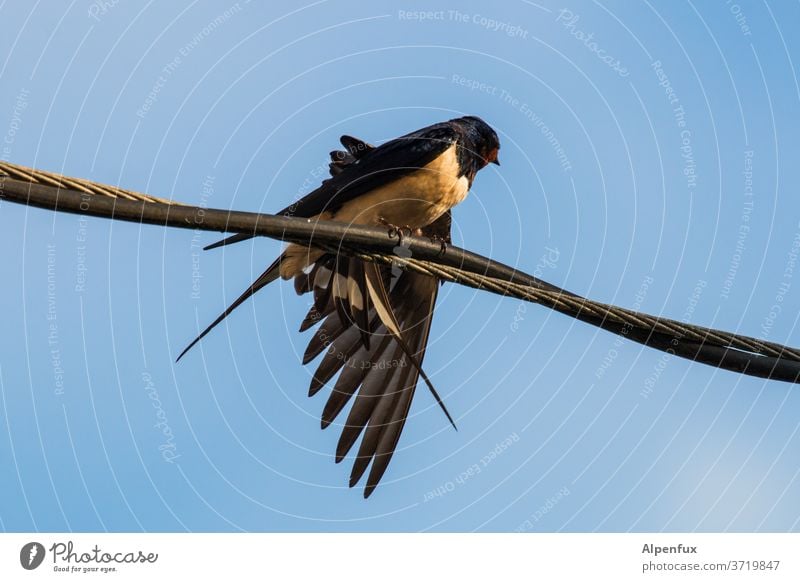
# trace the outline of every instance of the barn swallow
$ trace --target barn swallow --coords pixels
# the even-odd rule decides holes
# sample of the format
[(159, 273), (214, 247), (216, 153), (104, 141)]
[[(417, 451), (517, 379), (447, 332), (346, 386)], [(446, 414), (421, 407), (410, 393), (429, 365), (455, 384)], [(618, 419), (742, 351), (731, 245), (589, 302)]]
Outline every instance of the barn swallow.
[[(305, 365), (325, 351), (325, 355), (311, 381), (309, 396), (313, 396), (337, 374), (341, 372), (322, 414), (322, 428), (329, 426), (358, 390), (337, 446), (336, 463), (344, 458), (363, 431), (364, 435), (351, 473), (350, 486), (354, 486), (372, 462), (363, 496), (368, 497), (380, 481), (396, 448), (420, 375), (453, 426), (456, 426), (422, 367), (439, 282), (431, 276), (403, 271), (301, 245), (291, 243), (266, 271), (181, 353), (178, 360), (237, 307), (264, 286), (279, 278), (294, 279), (297, 294), (313, 293), (313, 306), (301, 325), (302, 332), (321, 322), (302, 359)], [(331, 151), (330, 176), (321, 186), (277, 214), (281, 215), (375, 226), (388, 225), (391, 232), (408, 231), (447, 243), (450, 238), (451, 208), (464, 200), (478, 171), (491, 163), (498, 164), (499, 138), (493, 129), (478, 117), (467, 116), (429, 126), (375, 147), (350, 135), (340, 138), (346, 151)], [(253, 235), (237, 234), (211, 245), (209, 249), (249, 239)]]

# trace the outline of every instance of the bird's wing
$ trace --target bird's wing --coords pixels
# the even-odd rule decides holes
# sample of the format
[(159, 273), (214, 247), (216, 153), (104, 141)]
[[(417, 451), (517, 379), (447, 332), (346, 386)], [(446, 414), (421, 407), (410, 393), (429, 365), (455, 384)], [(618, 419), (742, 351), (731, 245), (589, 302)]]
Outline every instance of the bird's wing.
[[(187, 352), (240, 305), (261, 289), (278, 278), (282, 255), (266, 269), (264, 273), (209, 325), (181, 352), (176, 361), (180, 360)], [(345, 135), (340, 138), (347, 151), (331, 151), (330, 171), (332, 178), (340, 174), (359, 159), (376, 148), (362, 140)], [(220, 245), (250, 238), (250, 235), (235, 235), (215, 244)]]
[[(379, 274), (387, 294), (369, 306), (366, 315), (370, 337), (370, 345), (365, 345), (358, 321), (335, 306), (336, 276), (331, 274), (337, 267), (334, 257), (328, 255), (319, 261), (308, 275), (295, 280), (298, 292), (314, 292), (314, 304), (300, 328), (304, 331), (316, 324), (322, 323), (311, 339), (303, 359), (306, 364), (325, 352), (310, 383), (309, 396), (315, 395), (339, 373), (322, 413), (321, 424), (325, 429), (335, 420), (351, 399), (353, 404), (343, 425), (336, 451), (336, 462), (342, 461), (363, 433), (350, 477), (351, 488), (358, 482), (371, 464), (364, 493), (366, 498), (372, 493), (383, 475), (395, 450), (406, 420), (420, 374), (429, 335), (432, 316), (439, 285), (438, 279), (425, 275), (406, 271), (392, 274), (390, 267), (380, 267)], [(429, 236), (436, 234), (443, 238), (449, 231), (449, 213), (422, 232)], [(391, 322), (385, 323), (379, 312), (381, 308), (389, 309)], [(397, 327), (402, 337), (398, 338), (393, 326)]]
[[(340, 165), (334, 159), (331, 164), (331, 177), (323, 181), (320, 187), (275, 214), (304, 218), (311, 218), (325, 211), (335, 211), (347, 202), (400, 178), (427, 165), (456, 142), (459, 133), (448, 123), (443, 121), (374, 147), (351, 136), (343, 136), (341, 141), (351, 159)], [(206, 250), (250, 239), (254, 235), (236, 234), (206, 247)]]
[[(313, 292), (314, 304), (299, 328), (303, 331), (321, 323), (311, 339), (303, 358), (304, 365), (325, 352), (311, 382), (309, 396), (318, 393), (337, 373), (341, 372), (324, 408), (321, 419), (322, 429), (330, 425), (355, 394), (355, 400), (342, 431), (336, 453), (337, 463), (344, 458), (360, 435), (364, 434), (351, 474), (350, 485), (355, 485), (372, 462), (364, 496), (370, 495), (382, 477), (396, 448), (420, 374), (424, 378), (438, 402), (452, 423), (450, 416), (421, 367), (429, 336), (431, 319), (439, 285), (437, 278), (400, 270), (393, 274), (391, 267), (368, 265), (357, 259), (328, 254), (322, 257), (306, 272), (294, 278), (295, 289), (300, 294)], [(375, 148), (356, 138), (343, 135), (342, 142), (348, 151), (331, 151), (331, 176), (338, 177)], [(251, 295), (278, 277), (279, 258), (229, 307), (182, 352), (181, 356)], [(451, 217), (449, 211), (420, 233), (449, 241)]]

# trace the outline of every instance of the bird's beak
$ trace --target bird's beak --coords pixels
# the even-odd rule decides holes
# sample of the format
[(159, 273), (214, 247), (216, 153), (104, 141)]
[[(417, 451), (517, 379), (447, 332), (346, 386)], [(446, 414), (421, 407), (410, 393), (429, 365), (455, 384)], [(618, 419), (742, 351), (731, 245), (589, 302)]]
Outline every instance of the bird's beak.
[(499, 159), (495, 158), (491, 163), (496, 164), (494, 165), (500, 166), (500, 164)]

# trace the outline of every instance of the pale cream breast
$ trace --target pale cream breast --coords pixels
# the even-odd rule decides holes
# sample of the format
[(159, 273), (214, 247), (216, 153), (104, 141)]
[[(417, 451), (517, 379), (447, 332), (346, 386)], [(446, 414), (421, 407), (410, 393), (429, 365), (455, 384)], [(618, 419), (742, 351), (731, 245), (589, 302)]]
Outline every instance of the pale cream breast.
[(453, 145), (425, 167), (346, 203), (335, 213), (335, 220), (363, 224), (379, 224), (379, 218), (400, 226), (408, 225), (415, 228), (427, 226), (448, 210), (465, 199), (469, 188), (469, 182), (465, 176), (458, 177), (460, 170), (456, 154), (456, 146)]
[[(419, 228), (429, 225), (450, 209), (465, 199), (469, 189), (469, 182), (466, 176), (458, 177), (460, 173), (455, 144), (428, 165), (399, 179), (347, 202), (333, 214), (326, 212), (318, 218), (354, 224), (380, 225), (382, 220), (395, 225)], [(321, 256), (322, 252), (292, 244), (287, 247), (281, 266), (281, 277), (288, 278), (295, 276)]]

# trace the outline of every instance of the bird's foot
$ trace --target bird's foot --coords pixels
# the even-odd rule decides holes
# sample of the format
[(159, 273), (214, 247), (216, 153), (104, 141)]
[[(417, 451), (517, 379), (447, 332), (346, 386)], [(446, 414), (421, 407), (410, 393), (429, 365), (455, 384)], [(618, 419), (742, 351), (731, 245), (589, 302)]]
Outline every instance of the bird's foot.
[(448, 241), (443, 237), (439, 235), (435, 234), (429, 237), (430, 241), (434, 243), (438, 242), (440, 245), (440, 251), (439, 256), (444, 256), (448, 247)]
[(409, 225), (399, 226), (392, 224), (382, 217), (379, 217), (378, 220), (382, 225), (388, 227), (388, 236), (392, 238), (397, 238), (400, 244), (402, 245), (403, 241), (406, 236), (411, 236), (413, 229)]

